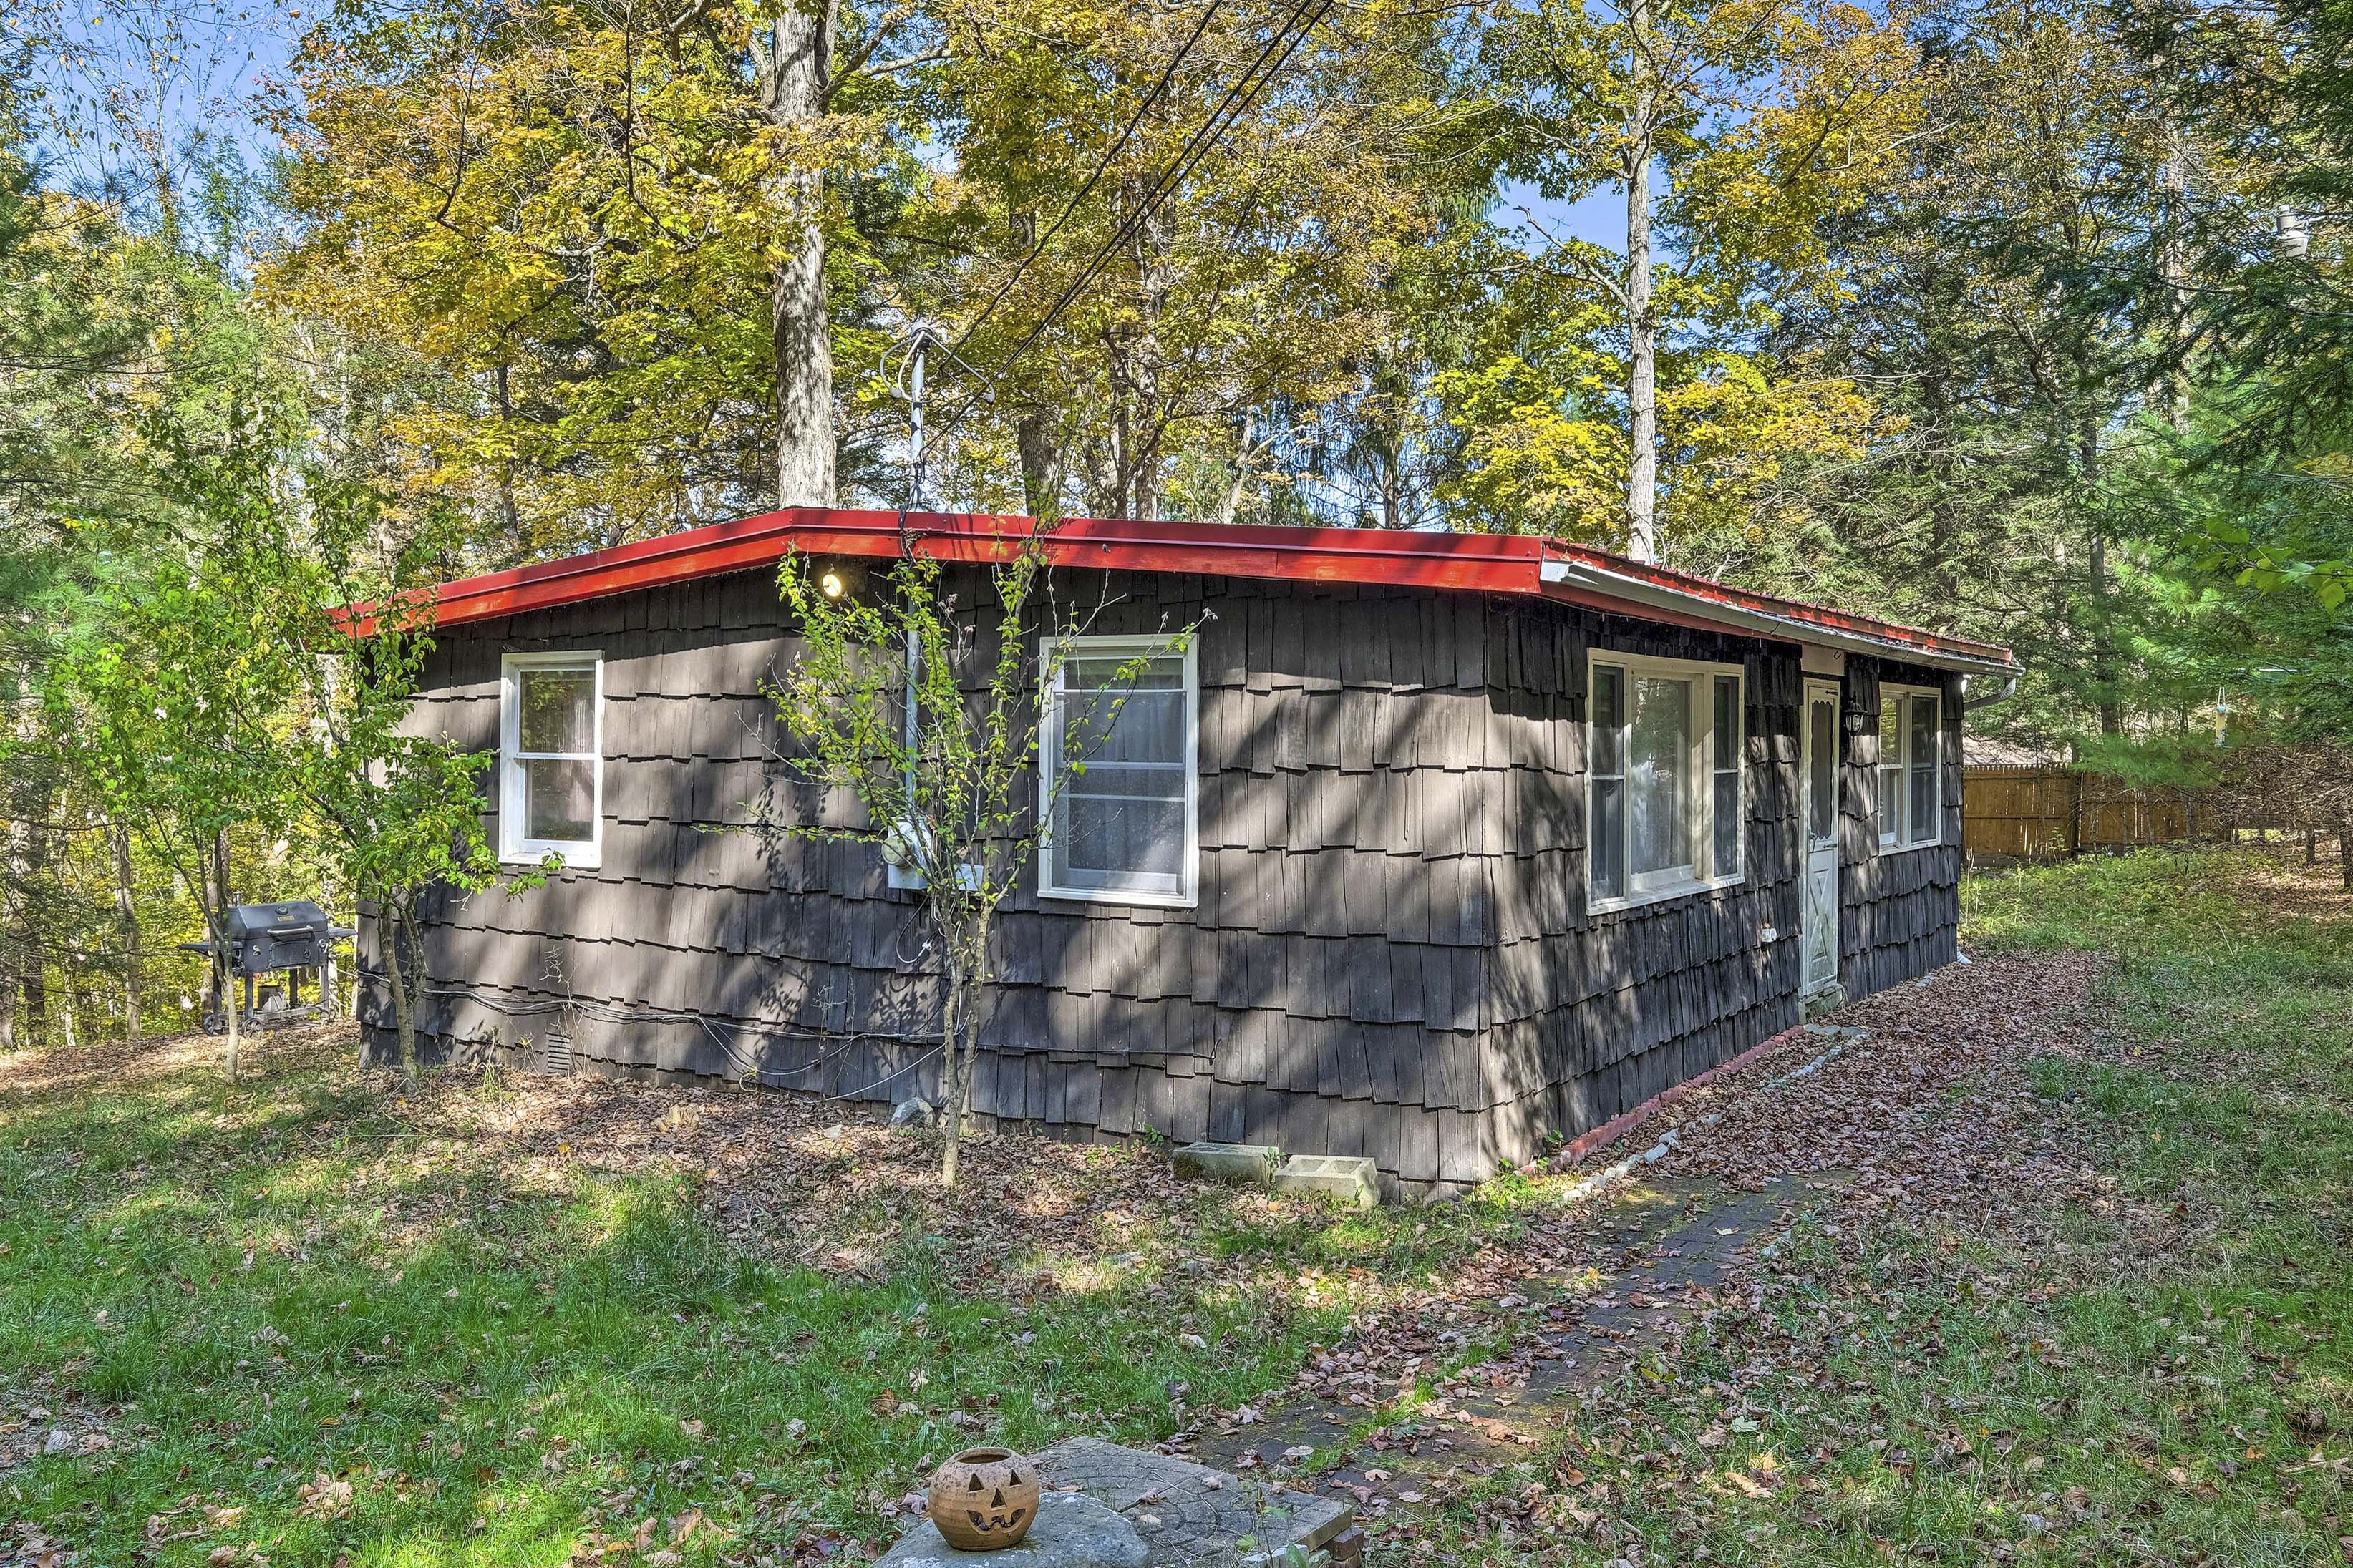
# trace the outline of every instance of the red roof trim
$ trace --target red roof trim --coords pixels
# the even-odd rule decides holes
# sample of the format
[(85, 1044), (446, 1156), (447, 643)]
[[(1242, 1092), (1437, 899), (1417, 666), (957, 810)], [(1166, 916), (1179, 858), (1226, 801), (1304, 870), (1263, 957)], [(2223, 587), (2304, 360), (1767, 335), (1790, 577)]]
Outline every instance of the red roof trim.
[[(1521, 596), (1548, 595), (1635, 618), (1707, 626), (1710, 604), (1768, 614), (1807, 626), (1937, 654), (2007, 663), (2007, 650), (1743, 590), (1536, 536), (1079, 519), (1059, 524), (1043, 541), (1048, 560), (1056, 565), (1314, 582), (1376, 584)], [(775, 511), (451, 583), (415, 597), (438, 626), (457, 626), (727, 573), (773, 566), (791, 552), (815, 556), (892, 560), (905, 548), (943, 560), (974, 562), (1008, 559), (1038, 525), (1029, 518), (810, 508)], [(1547, 588), (1542, 572), (1547, 559), (1569, 561), (1669, 590), (1689, 605), (1672, 611), (1596, 593)], [(368, 636), (377, 626), (376, 605), (353, 605), (347, 622), (353, 635)]]

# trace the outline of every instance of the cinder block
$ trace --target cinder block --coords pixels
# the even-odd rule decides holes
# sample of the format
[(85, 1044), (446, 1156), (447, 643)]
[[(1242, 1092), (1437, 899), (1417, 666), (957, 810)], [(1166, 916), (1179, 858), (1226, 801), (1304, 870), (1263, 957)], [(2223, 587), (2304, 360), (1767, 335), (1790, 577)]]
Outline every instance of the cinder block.
[(1282, 1152), (1274, 1146), (1198, 1142), (1182, 1145), (1175, 1151), (1174, 1161), (1176, 1174), (1242, 1184), (1267, 1186), (1273, 1184), (1277, 1167), (1282, 1163)]
[(1273, 1184), (1277, 1192), (1317, 1194), (1359, 1208), (1372, 1208), (1380, 1205), (1377, 1163), (1370, 1157), (1330, 1155), (1293, 1155), (1283, 1160), (1274, 1173)]

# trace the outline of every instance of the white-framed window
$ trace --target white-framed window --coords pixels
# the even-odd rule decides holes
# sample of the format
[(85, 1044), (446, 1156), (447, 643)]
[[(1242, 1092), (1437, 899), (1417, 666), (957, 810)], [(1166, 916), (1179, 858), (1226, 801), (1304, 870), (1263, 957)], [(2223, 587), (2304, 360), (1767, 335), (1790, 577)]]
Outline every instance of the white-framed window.
[(1194, 646), (1172, 648), (1168, 638), (1089, 636), (1071, 637), (1041, 648), (1040, 798), (1045, 814), (1039, 853), (1039, 891), (1045, 898), (1190, 907), (1198, 897), (1198, 676)]
[(1882, 685), (1877, 774), (1879, 814), (1879, 843), (1883, 850), (1930, 847), (1939, 842), (1941, 824), (1942, 693), (1932, 689)]
[(569, 867), (593, 868), (600, 863), (602, 808), (602, 655), (596, 650), (506, 654), (501, 667), (501, 728), (499, 813), (501, 859), (533, 864), (554, 852)]
[(1589, 659), (1588, 908), (1600, 911), (1735, 884), (1744, 876), (1743, 671), (1736, 666), (1597, 652)]

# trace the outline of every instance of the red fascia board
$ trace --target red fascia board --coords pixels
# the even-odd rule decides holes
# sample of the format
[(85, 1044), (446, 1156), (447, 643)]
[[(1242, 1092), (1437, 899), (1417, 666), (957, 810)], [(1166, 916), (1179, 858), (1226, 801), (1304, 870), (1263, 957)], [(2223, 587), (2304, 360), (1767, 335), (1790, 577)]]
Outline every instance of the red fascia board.
[[(1641, 581), (1699, 600), (1698, 616), (1704, 617), (1704, 604), (1710, 603), (1776, 616), (1819, 628), (1938, 653), (2003, 663), (2014, 662), (2009, 648), (1841, 611), (1830, 606), (1761, 594), (1564, 542), (1546, 541), (1548, 555)], [(1652, 607), (1622, 611), (1648, 618), (1670, 618)], [(1553, 596), (1577, 601), (1586, 596), (1555, 591)]]
[[(417, 601), (431, 603), (434, 625), (450, 626), (735, 571), (771, 566), (792, 552), (814, 557), (893, 559), (905, 548), (942, 560), (980, 563), (1009, 559), (1038, 526), (1028, 518), (822, 509), (788, 509), (445, 584)], [(1388, 531), (1079, 519), (1063, 522), (1044, 536), (1045, 559), (1058, 566), (1340, 583), (1377, 584), (1527, 595), (1539, 593), (1544, 542), (1533, 536), (1426, 533)], [(374, 605), (353, 605), (346, 620), (353, 635), (367, 636), (377, 623)]]
[[(1044, 536), (1045, 558), (1055, 566), (1400, 586), (1550, 598), (1637, 619), (1721, 631), (1710, 606), (1744, 609), (1903, 647), (2009, 663), (2005, 649), (1745, 590), (1538, 536), (1076, 518), (1058, 525)], [(1034, 519), (1005, 516), (803, 508), (782, 510), (452, 583), (410, 597), (439, 626), (457, 626), (733, 572), (771, 567), (789, 553), (847, 559), (896, 559), (904, 549), (945, 561), (981, 563), (1008, 559), (1038, 530)], [(1570, 561), (1670, 592), (1689, 609), (1642, 603), (1542, 581), (1546, 559)], [(343, 617), (352, 635), (369, 636), (377, 626), (376, 606), (360, 604)]]

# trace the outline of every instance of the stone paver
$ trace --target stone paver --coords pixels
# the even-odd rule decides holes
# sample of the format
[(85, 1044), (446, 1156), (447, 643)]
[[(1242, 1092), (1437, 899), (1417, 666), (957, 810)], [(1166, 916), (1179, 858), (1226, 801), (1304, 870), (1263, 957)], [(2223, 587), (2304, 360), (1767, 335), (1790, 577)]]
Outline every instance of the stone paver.
[(1640, 1180), (1616, 1190), (1595, 1214), (1593, 1233), (1610, 1246), (1598, 1291), (1588, 1281), (1536, 1280), (1522, 1289), (1547, 1319), (1522, 1334), (1509, 1353), (1446, 1380), (1456, 1392), (1424, 1405), (1414, 1422), (1360, 1439), (1349, 1430), (1370, 1412), (1309, 1397), (1277, 1405), (1261, 1423), (1203, 1434), (1193, 1452), (1208, 1464), (1248, 1473), (1293, 1474), (1289, 1450), (1347, 1451), (1345, 1461), (1298, 1483), (1345, 1498), (1364, 1518), (1416, 1506), (1425, 1494), (1518, 1459), (1574, 1412), (1585, 1393), (1620, 1376), (1651, 1350), (1676, 1338), (1732, 1273), (1837, 1180), (1773, 1182), (1751, 1194), (1684, 1179)]
[(1072, 1488), (1112, 1510), (1134, 1527), (1145, 1543), (1153, 1568), (1219, 1568), (1264, 1560), (1269, 1553), (1294, 1544), (1311, 1551), (1326, 1546), (1349, 1527), (1353, 1515), (1349, 1504), (1293, 1489), (1269, 1479), (1229, 1475), (1187, 1459), (1131, 1449), (1098, 1439), (1081, 1437), (1065, 1441), (1033, 1457), (1048, 1488)]
[(988, 1568), (1146, 1568), (1150, 1559), (1140, 1532), (1111, 1508), (1081, 1493), (1047, 1493), (1041, 1497), (1037, 1519), (1028, 1535), (1015, 1545), (986, 1552), (965, 1552), (948, 1546), (934, 1523), (927, 1519), (896, 1543), (879, 1561), (878, 1568), (954, 1568), (965, 1564), (985, 1564)]

